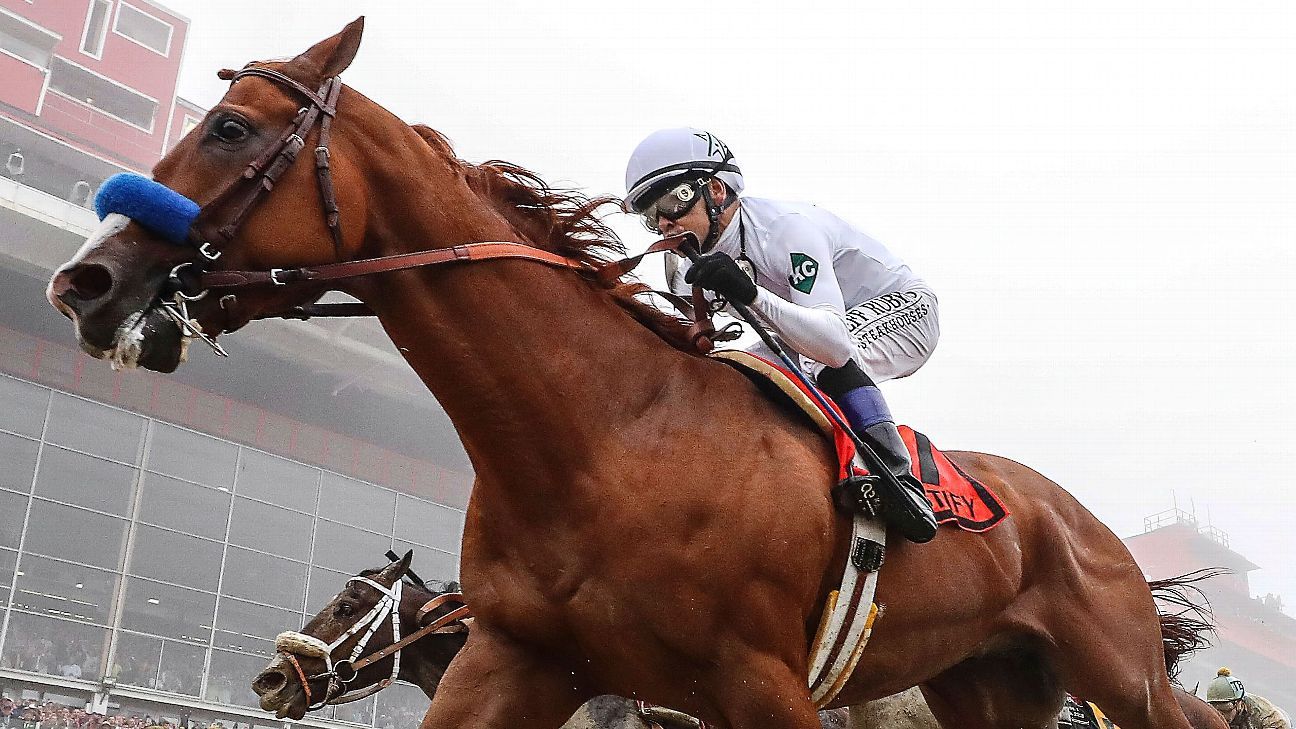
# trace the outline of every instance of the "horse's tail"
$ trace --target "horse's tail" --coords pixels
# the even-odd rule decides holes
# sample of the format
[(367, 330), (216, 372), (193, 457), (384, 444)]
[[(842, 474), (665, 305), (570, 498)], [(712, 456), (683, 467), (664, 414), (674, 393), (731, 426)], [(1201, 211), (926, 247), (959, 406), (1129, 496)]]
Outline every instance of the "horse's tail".
[(1166, 670), (1172, 681), (1177, 679), (1179, 661), (1188, 654), (1211, 645), (1210, 634), (1214, 632), (1213, 616), (1208, 598), (1196, 583), (1231, 572), (1222, 568), (1206, 568), (1168, 579), (1149, 581), (1149, 589), (1157, 602), (1162, 636)]

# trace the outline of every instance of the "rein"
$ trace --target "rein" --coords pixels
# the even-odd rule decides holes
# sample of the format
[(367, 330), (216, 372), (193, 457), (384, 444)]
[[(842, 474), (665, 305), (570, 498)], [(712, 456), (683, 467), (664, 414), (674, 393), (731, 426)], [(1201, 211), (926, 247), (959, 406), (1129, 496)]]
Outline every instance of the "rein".
[[(401, 638), (399, 612), (403, 583), (399, 579), (390, 589), (367, 577), (352, 577), (348, 582), (365, 582), (383, 595), (370, 611), (330, 643), (325, 643), (318, 638), (295, 631), (282, 632), (276, 639), (276, 649), (293, 667), (303, 689), (309, 710), (362, 700), (386, 688), (397, 680), (400, 668), (400, 650), (429, 635), (460, 632), (466, 628), (472, 613), (466, 604), (453, 609), (405, 637)], [(390, 656), (394, 656), (392, 669), (389, 676), (370, 686), (352, 691), (347, 689), (363, 669)], [(364, 649), (380, 625), (390, 617), (393, 643), (373, 653), (362, 656)], [(463, 598), (460, 593), (443, 593), (426, 602), (418, 611), (416, 620), (420, 622), (429, 614), (449, 602), (462, 602)], [(325, 672), (308, 676), (299, 662), (299, 657), (318, 658), (325, 660)], [(333, 654), (342, 644), (363, 630), (364, 634), (352, 649), (348, 658), (334, 662)], [(317, 702), (314, 698), (311, 681), (328, 680), (324, 694)]]
[[(342, 83), (339, 76), (326, 78), (316, 92), (279, 71), (249, 64), (239, 71), (223, 70), (218, 75), (232, 84), (245, 77), (262, 77), (308, 100), (285, 131), (197, 213), (185, 242), (198, 250), (200, 259), (175, 266), (160, 297), (162, 307), (186, 337), (199, 338), (223, 356), (225, 350), (190, 317), (187, 304), (204, 298), (213, 291), (221, 292), (219, 306), (228, 313), (238, 307), (235, 291), (252, 286), (283, 286), (295, 283), (339, 281), (369, 275), (447, 264), (507, 259), (530, 261), (589, 275), (608, 287), (633, 269), (648, 254), (667, 251), (680, 253), (683, 246), (698, 244), (692, 233), (661, 238), (639, 255), (595, 266), (517, 242), (479, 242), (438, 249), (289, 269), (274, 268), (264, 271), (211, 270), (226, 246), (232, 243), (248, 215), (274, 188), (280, 176), (294, 163), (316, 125), (320, 128), (314, 155), (320, 197), (334, 250), (340, 256), (343, 248), (340, 215), (331, 174), (329, 143)], [(694, 287), (690, 302), (668, 292), (658, 292), (692, 320), (689, 332), (692, 343), (701, 352), (711, 351), (715, 342), (733, 340), (741, 334), (736, 323), (717, 331), (710, 318), (724, 302), (708, 303), (701, 288)], [(316, 316), (339, 317), (374, 315), (364, 303), (320, 304), (316, 303), (255, 318), (307, 319)], [(237, 191), (247, 189), (223, 219), (214, 210), (236, 198)]]

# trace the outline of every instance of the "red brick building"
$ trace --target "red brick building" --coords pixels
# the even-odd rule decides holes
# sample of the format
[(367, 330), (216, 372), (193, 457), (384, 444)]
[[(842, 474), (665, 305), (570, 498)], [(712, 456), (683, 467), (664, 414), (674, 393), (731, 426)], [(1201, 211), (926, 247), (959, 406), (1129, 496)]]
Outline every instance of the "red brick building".
[(1148, 579), (1163, 579), (1206, 568), (1219, 567), (1228, 569), (1231, 573), (1199, 583), (1210, 601), (1217, 627), (1214, 646), (1185, 661), (1180, 680), (1189, 689), (1199, 683), (1204, 687), (1215, 675), (1219, 667), (1226, 666), (1245, 681), (1248, 690), (1272, 700), (1290, 713), (1296, 706), (1296, 619), (1283, 612), (1281, 598), (1271, 595), (1252, 598), (1247, 574), (1259, 567), (1230, 548), (1227, 534), (1213, 527), (1201, 525), (1193, 515), (1174, 509), (1145, 519), (1145, 532), (1124, 540)]

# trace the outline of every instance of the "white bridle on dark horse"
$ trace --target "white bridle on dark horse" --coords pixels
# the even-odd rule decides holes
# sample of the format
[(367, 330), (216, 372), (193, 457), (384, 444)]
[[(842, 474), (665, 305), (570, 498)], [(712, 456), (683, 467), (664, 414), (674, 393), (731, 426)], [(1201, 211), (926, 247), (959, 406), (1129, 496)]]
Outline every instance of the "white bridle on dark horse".
[[(390, 589), (367, 577), (355, 576), (346, 583), (363, 582), (378, 591), (382, 596), (371, 610), (330, 643), (298, 631), (287, 631), (279, 634), (275, 641), (276, 650), (293, 665), (305, 693), (308, 711), (328, 705), (348, 703), (364, 699), (391, 685), (399, 675), (401, 649), (430, 634), (460, 632), (466, 629), (471, 613), (466, 604), (455, 608), (402, 639), (400, 623), (400, 609), (403, 581), (398, 579)], [(346, 690), (362, 669), (389, 656), (394, 656), (390, 675), (377, 683), (361, 689)], [(364, 650), (379, 627), (390, 618), (393, 643), (382, 649), (361, 658)], [(427, 602), (418, 610), (418, 621), (448, 602), (463, 602), (461, 593), (449, 592), (438, 595)], [(323, 659), (326, 671), (308, 677), (298, 661), (298, 657)], [(363, 631), (363, 635), (358, 639), (347, 658), (334, 662), (334, 652), (351, 638)], [(311, 681), (328, 679), (327, 688), (318, 702), (312, 699)]]

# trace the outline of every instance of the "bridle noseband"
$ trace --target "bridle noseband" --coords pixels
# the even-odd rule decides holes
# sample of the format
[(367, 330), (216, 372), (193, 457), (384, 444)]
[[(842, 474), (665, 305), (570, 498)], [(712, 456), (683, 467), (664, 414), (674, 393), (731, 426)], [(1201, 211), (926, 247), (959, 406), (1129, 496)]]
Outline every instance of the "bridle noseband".
[[(287, 631), (276, 637), (276, 650), (293, 666), (305, 694), (309, 711), (331, 704), (342, 704), (362, 700), (384, 689), (397, 680), (400, 668), (400, 650), (430, 634), (460, 632), (466, 629), (471, 613), (466, 604), (455, 608), (402, 639), (399, 614), (403, 581), (398, 579), (390, 589), (367, 577), (356, 576), (346, 583), (362, 582), (379, 591), (381, 598), (369, 611), (330, 643), (300, 632)], [(347, 688), (364, 668), (389, 656), (394, 657), (390, 676), (370, 686), (354, 690)], [(384, 648), (362, 657), (364, 650), (379, 627), (389, 619), (391, 624), (392, 643)], [(464, 601), (461, 593), (441, 593), (427, 602), (417, 611), (419, 621), (447, 603)], [(325, 661), (325, 672), (308, 676), (299, 662), (299, 657), (318, 658)], [(348, 640), (364, 630), (346, 659), (334, 661), (333, 653)], [(324, 694), (318, 701), (314, 700), (310, 683), (319, 680), (328, 680)]]

